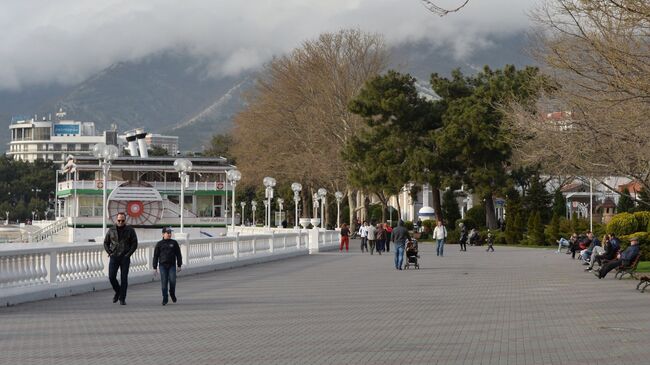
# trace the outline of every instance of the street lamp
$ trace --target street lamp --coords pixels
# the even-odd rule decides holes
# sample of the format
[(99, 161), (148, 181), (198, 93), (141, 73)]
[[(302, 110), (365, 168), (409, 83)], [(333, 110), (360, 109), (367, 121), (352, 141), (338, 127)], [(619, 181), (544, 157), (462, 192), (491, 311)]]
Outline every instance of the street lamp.
[(32, 214), (32, 223), (35, 219), (35, 213), (37, 212), (33, 211), (31, 212)]
[[(280, 215), (281, 222), (282, 222), (282, 215), (284, 199), (280, 198), (277, 198), (277, 202), (279, 207)], [(281, 226), (282, 223), (280, 223)]]
[(175, 169), (179, 174), (180, 181), (181, 185), (180, 208), (180, 232), (182, 235), (184, 226), (183, 222), (184, 210), (184, 195), (185, 185), (189, 183), (189, 177), (188, 173), (192, 170), (192, 162), (184, 158), (180, 158), (175, 160), (173, 165)]
[(254, 228), (256, 225), (256, 221), (255, 216), (256, 212), (257, 202), (253, 200), (252, 202), (251, 200), (252, 218), (252, 222)]
[(244, 227), (245, 213), (245, 209), (246, 203), (247, 202), (244, 201), (240, 202), (241, 210), (241, 219), (240, 226)]
[(268, 218), (267, 223), (268, 221), (267, 227), (270, 227), (271, 217), (270, 210), (271, 212), (271, 206), (270, 201), (273, 197), (273, 188), (276, 184), (276, 180), (274, 178), (270, 177), (266, 177), (263, 179), (263, 183), (266, 188), (265, 192), (266, 202), (265, 204), (266, 208), (266, 214)]
[(298, 225), (298, 220), (299, 222), (298, 215), (298, 205), (300, 201), (300, 193), (302, 189), (302, 185), (299, 183), (295, 182), (291, 184), (291, 188), (294, 193), (295, 213), (295, 223), (294, 228), (299, 228)]
[(270, 227), (270, 217), (268, 213), (267, 213), (270, 209), (270, 205), (268, 200), (264, 200), (263, 203), (265, 207), (265, 217), (264, 226), (266, 227)]
[(106, 234), (107, 199), (107, 176), (111, 166), (111, 162), (118, 157), (119, 151), (117, 147), (113, 145), (108, 145), (104, 143), (98, 143), (93, 146), (92, 151), (93, 156), (97, 158), (102, 169), (102, 173), (103, 183), (102, 188), (103, 192), (102, 199), (103, 206), (102, 213), (102, 235)]
[(317, 193), (313, 193), (312, 197), (313, 203), (313, 207), (314, 209), (313, 214), (315, 218), (318, 218), (319, 199), (319, 197)]
[(235, 209), (236, 204), (235, 199), (235, 190), (237, 183), (241, 178), (241, 174), (238, 170), (234, 169), (227, 171), (226, 175), (232, 186), (232, 214), (231, 212), (232, 219), (231, 226), (234, 231), (235, 223), (235, 215), (236, 207)]
[(342, 192), (338, 191), (336, 191), (335, 194), (334, 193), (337, 203), (337, 227), (340, 227), (340, 204), (342, 200), (344, 195)]
[(4, 212), (6, 213), (6, 221), (5, 225), (8, 225), (9, 223), (9, 211)]
[(320, 200), (321, 210), (321, 228), (324, 228), (324, 223), (325, 219), (324, 218), (324, 214), (325, 198), (327, 194), (327, 190), (323, 188), (319, 188), (317, 192), (318, 196)]

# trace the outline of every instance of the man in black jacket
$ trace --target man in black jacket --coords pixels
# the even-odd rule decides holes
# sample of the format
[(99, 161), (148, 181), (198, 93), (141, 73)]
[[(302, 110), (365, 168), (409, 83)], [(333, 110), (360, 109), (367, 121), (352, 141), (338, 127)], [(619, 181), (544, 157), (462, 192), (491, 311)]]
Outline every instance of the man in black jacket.
[[(113, 299), (113, 304), (119, 300), (121, 305), (126, 305), (125, 301), (128, 285), (128, 276), (130, 264), (130, 257), (136, 250), (138, 246), (137, 235), (132, 227), (126, 225), (126, 214), (121, 212), (117, 214), (116, 222), (116, 226), (111, 227), (107, 233), (104, 240), (104, 247), (110, 258), (109, 265), (109, 280), (115, 292)], [(117, 280), (117, 270), (119, 269), (121, 273), (121, 279), (119, 284)]]
[(640, 249), (638, 245), (638, 238), (633, 236), (630, 240), (630, 246), (619, 255), (619, 258), (610, 262), (594, 274), (600, 279), (604, 278), (608, 272), (620, 266), (629, 266), (637, 257), (640, 253)]
[(172, 230), (169, 226), (162, 229), (163, 239), (158, 242), (155, 248), (153, 258), (153, 263), (154, 275), (158, 274), (158, 264), (160, 264), (160, 270), (162, 293), (163, 298), (162, 305), (165, 306), (168, 302), (168, 289), (172, 302), (176, 303), (177, 299), (175, 294), (176, 280), (176, 272), (181, 271), (182, 261), (182, 254), (178, 242), (172, 239)]

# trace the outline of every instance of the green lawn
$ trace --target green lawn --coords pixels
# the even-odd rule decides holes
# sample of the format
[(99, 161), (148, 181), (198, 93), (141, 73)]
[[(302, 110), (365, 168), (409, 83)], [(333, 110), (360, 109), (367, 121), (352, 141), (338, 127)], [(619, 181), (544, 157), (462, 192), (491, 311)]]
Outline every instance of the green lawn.
[(642, 261), (644, 262), (639, 262), (637, 268), (637, 272), (650, 272), (650, 261)]

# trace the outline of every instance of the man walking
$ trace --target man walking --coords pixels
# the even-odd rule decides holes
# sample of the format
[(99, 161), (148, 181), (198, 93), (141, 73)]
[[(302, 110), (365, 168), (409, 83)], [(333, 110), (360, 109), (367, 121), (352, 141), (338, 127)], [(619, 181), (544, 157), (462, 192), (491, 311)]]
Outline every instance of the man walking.
[(160, 273), (162, 293), (162, 305), (165, 306), (168, 302), (168, 291), (172, 301), (176, 304), (177, 300), (175, 293), (176, 281), (176, 275), (177, 271), (181, 271), (182, 261), (182, 254), (178, 242), (172, 239), (172, 231), (171, 227), (166, 227), (162, 229), (162, 235), (163, 239), (158, 242), (155, 248), (153, 258), (153, 263), (154, 275), (158, 274), (158, 264), (160, 264)]
[(402, 266), (405, 246), (407, 240), (410, 240), (410, 236), (408, 230), (404, 226), (404, 221), (400, 220), (397, 227), (392, 231), (392, 240), (394, 244), (395, 257), (394, 261), (396, 270), (402, 270)]
[(447, 231), (443, 224), (441, 220), (437, 220), (437, 225), (434, 229), (433, 233), (433, 237), (436, 241), (437, 244), (436, 249), (437, 256), (443, 256), (444, 247), (445, 241), (447, 237)]
[(467, 239), (468, 241), (467, 229), (465, 225), (461, 222), (460, 224), (459, 222), (460, 232), (460, 236), (459, 240), (460, 246), (460, 251), (466, 251), (467, 249)]
[[(130, 264), (130, 257), (136, 250), (138, 246), (137, 236), (134, 229), (130, 226), (126, 226), (126, 213), (119, 212), (116, 218), (116, 225), (110, 228), (105, 237), (104, 242), (104, 247), (110, 258), (109, 265), (109, 280), (115, 293), (113, 299), (113, 304), (119, 300), (121, 305), (126, 305), (125, 301), (128, 285), (128, 276)], [(117, 272), (119, 268), (121, 274), (120, 282), (117, 281)]]

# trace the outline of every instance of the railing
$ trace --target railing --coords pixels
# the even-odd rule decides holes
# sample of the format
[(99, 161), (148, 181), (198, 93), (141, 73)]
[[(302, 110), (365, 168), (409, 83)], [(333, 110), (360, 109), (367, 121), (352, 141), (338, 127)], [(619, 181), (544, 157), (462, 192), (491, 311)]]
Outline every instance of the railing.
[[(8, 305), (32, 300), (36, 300), (109, 288), (107, 277), (109, 260), (101, 244), (76, 244), (70, 245), (10, 245), (0, 248), (0, 303)], [(235, 234), (231, 236), (191, 239), (180, 242), (184, 263), (182, 274), (188, 274), (205, 272), (213, 270), (307, 254), (314, 251), (313, 247), (317, 243), (317, 248), (338, 247), (337, 231), (297, 230), (289, 232), (246, 235)], [(131, 259), (129, 281), (135, 283), (152, 281), (152, 261), (154, 249), (157, 241), (141, 241)]]
[(49, 238), (55, 234), (63, 230), (67, 227), (67, 219), (58, 219), (50, 224), (34, 232), (28, 233), (28, 242), (40, 242), (45, 240)]
[[(101, 180), (69, 180), (67, 181), (59, 182), (58, 191), (78, 189), (102, 190)], [(223, 182), (209, 181), (201, 182), (196, 181), (194, 182), (190, 182), (184, 190), (187, 192), (196, 191), (220, 191), (231, 190), (230, 185), (226, 186)], [(180, 192), (181, 188), (180, 182), (169, 182), (160, 181), (156, 182), (146, 182), (159, 191), (176, 191)], [(106, 186), (108, 190), (113, 190), (126, 181), (108, 181)]]

